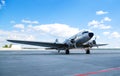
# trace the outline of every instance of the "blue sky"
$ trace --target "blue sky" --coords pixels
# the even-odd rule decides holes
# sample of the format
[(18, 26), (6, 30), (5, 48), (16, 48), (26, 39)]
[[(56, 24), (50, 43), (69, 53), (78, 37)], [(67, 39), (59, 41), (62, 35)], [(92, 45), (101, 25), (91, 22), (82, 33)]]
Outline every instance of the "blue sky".
[(109, 45), (104, 47), (120, 47), (119, 42), (120, 44), (120, 33), (119, 26), (120, 14), (119, 16), (120, 10), (119, 11), (120, 4), (119, 6), (120, 1), (118, 0), (0, 0), (0, 39), (2, 43), (0, 45), (7, 44), (5, 43), (6, 41), (5, 40), (9, 38), (12, 39), (34, 40), (41, 41), (54, 41), (57, 37), (60, 41), (64, 41), (64, 39), (69, 37), (81, 30), (89, 30), (94, 32), (96, 37), (97, 37), (97, 42), (100, 43), (108, 43)]

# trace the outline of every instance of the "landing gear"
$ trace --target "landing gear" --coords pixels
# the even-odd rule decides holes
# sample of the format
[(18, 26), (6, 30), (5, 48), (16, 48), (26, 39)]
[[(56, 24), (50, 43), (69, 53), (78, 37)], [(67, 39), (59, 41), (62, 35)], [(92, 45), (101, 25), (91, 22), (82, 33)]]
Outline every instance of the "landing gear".
[(90, 49), (86, 49), (86, 54), (90, 54)]
[(69, 54), (70, 53), (69, 49), (66, 49), (65, 52), (65, 54)]
[(60, 53), (60, 50), (58, 50), (58, 53)]

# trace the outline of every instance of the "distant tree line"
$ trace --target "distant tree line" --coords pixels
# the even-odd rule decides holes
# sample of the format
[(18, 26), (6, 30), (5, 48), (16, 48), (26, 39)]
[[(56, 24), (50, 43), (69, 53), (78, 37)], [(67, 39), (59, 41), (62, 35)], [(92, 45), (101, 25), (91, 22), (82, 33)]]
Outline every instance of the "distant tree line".
[(7, 44), (2, 47), (4, 48), (11, 48), (12, 46), (12, 44), (7, 45)]

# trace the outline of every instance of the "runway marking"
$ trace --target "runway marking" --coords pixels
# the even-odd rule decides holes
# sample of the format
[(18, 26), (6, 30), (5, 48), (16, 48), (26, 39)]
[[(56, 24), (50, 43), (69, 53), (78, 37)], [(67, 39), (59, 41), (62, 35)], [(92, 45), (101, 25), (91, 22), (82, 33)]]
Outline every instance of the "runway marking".
[(112, 71), (116, 70), (120, 70), (120, 67), (115, 67), (117, 68), (110, 68), (106, 69), (93, 72), (83, 73), (85, 74), (78, 74), (74, 76), (86, 76), (94, 74), (99, 74), (100, 73)]

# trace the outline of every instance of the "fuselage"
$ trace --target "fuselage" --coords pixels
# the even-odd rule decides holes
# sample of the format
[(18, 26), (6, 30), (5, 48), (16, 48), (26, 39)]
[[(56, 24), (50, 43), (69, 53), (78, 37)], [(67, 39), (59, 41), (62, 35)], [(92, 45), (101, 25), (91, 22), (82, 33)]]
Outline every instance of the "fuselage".
[(66, 40), (64, 43), (68, 45), (69, 48), (77, 48), (81, 47), (81, 44), (82, 46), (84, 42), (85, 43), (89, 41), (94, 35), (94, 33), (87, 31), (83, 31), (85, 32), (80, 32), (77, 34)]

